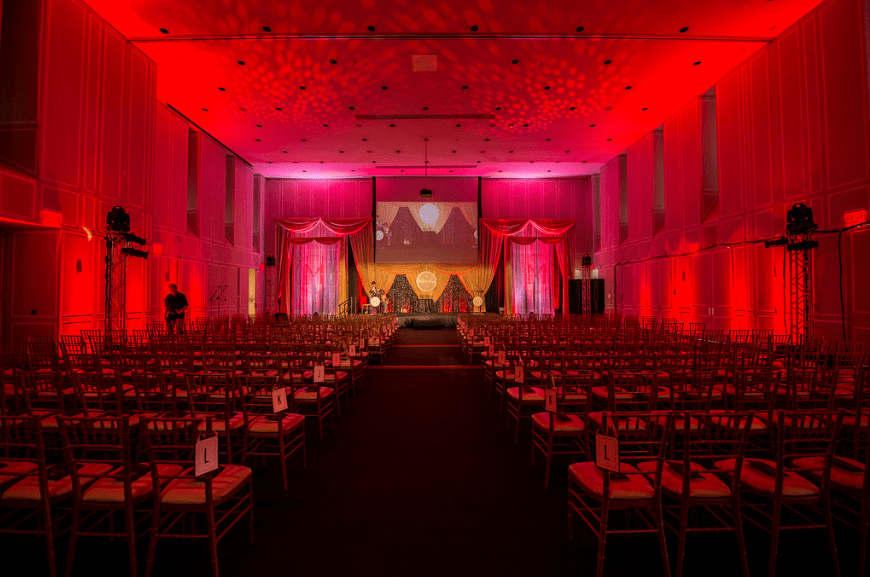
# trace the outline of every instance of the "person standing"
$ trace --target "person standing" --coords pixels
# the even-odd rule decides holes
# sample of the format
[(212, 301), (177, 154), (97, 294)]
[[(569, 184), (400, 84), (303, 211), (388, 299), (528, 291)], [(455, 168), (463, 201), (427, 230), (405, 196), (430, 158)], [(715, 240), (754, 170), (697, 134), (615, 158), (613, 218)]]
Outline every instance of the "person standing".
[(179, 292), (177, 284), (168, 284), (170, 292), (165, 298), (164, 302), (166, 311), (165, 315), (167, 327), (167, 331), (171, 334), (174, 330), (176, 325), (176, 321), (183, 321), (177, 325), (179, 334), (184, 334), (184, 324), (185, 312), (189, 305), (185, 295)]

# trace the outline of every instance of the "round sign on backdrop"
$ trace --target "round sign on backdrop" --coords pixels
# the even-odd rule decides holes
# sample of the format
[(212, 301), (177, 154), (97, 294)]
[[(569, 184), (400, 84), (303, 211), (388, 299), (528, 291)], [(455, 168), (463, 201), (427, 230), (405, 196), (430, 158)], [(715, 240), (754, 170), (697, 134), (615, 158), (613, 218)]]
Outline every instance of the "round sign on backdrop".
[(370, 299), (370, 305), (373, 307), (378, 307), (381, 303), (381, 299), (377, 296), (375, 296)]
[(438, 219), (440, 211), (436, 205), (432, 203), (426, 203), (419, 208), (418, 214), (422, 222), (428, 225), (434, 225)]
[(423, 271), (417, 276), (416, 283), (419, 290), (424, 293), (429, 293), (435, 289), (437, 282), (437, 277), (430, 271)]
[(383, 240), (384, 236), (384, 235), (383, 231), (379, 230), (376, 233), (376, 240), (379, 241)]
[(482, 306), (483, 302), (484, 302), (481, 296), (475, 296), (473, 299), (473, 306), (478, 307)]

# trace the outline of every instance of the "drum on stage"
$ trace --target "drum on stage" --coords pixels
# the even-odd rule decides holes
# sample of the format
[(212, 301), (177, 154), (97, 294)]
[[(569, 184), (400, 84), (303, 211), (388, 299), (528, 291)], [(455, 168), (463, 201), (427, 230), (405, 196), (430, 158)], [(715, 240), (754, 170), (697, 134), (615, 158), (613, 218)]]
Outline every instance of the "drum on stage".
[(377, 296), (371, 297), (370, 304), (373, 307), (379, 307), (381, 303), (381, 299)]

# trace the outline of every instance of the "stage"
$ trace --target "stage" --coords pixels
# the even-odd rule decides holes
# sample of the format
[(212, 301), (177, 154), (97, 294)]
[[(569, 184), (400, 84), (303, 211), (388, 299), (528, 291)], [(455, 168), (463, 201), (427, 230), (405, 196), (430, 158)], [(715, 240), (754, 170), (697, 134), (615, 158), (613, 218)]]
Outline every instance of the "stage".
[(458, 324), (458, 319), (459, 313), (384, 313), (390, 316), (396, 316), (398, 319), (398, 328), (428, 329), (455, 328)]

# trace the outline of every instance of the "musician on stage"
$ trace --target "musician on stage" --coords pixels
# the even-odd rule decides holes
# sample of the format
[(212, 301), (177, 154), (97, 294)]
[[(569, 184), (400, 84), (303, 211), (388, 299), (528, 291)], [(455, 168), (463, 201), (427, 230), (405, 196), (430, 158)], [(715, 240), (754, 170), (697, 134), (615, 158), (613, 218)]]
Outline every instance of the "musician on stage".
[[(384, 291), (376, 287), (376, 282), (372, 281), (371, 285), (369, 302), (372, 303), (372, 299), (377, 298), (381, 301), (384, 294)], [(380, 301), (376, 307), (373, 303), (370, 307), (370, 314), (377, 314), (380, 305)]]
[(176, 326), (176, 321), (182, 321), (177, 324), (179, 334), (184, 334), (184, 322), (185, 312), (189, 305), (185, 295), (179, 292), (176, 284), (168, 284), (170, 292), (165, 298), (164, 302), (166, 310), (165, 315), (167, 327), (167, 331), (171, 334)]

